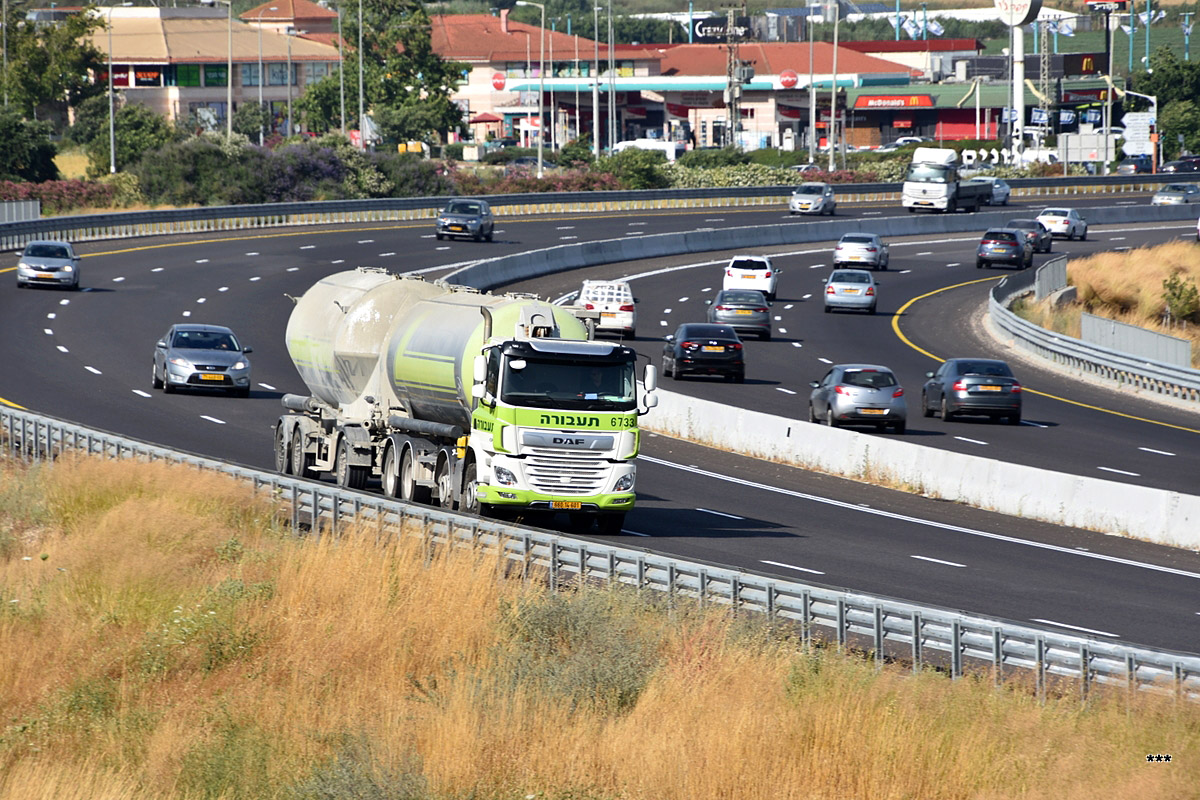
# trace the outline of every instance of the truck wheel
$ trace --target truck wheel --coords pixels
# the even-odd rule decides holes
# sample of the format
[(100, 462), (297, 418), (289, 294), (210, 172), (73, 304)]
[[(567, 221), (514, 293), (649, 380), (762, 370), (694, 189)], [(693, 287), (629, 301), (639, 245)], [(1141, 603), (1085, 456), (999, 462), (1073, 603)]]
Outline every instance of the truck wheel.
[(477, 465), (473, 461), (465, 467), (462, 492), (459, 504), (459, 510), (464, 513), (486, 515), (489, 509), (488, 504), (479, 502), (476, 495), (477, 479)]
[(309, 473), (315, 462), (315, 455), (304, 452), (302, 430), (297, 426), (293, 431), (290, 450), (291, 462), (290, 474), (299, 477), (311, 477)]
[(289, 447), (289, 440), (286, 434), (285, 426), (280, 422), (276, 428), (275, 439), (274, 458), (276, 471), (284, 475), (290, 474), (291, 461)]
[(398, 483), (401, 499), (415, 503), (426, 504), (430, 503), (431, 493), (430, 487), (418, 485), (416, 481), (416, 466), (414, 453), (411, 447), (406, 447), (400, 462)]
[(455, 498), (452, 471), (448, 460), (443, 458), (438, 465), (435, 478), (438, 491), (438, 505), (445, 510), (455, 510)]

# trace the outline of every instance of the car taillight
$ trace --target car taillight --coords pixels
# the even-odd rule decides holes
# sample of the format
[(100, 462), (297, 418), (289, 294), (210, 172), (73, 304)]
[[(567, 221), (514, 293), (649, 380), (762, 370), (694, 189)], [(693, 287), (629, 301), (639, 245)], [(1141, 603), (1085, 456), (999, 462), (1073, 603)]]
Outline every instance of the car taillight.
[(731, 269), (727, 269), (726, 272), (726, 276), (728, 277), (732, 277), (733, 273)]
[(680, 347), (687, 349), (692, 349), (696, 347), (696, 343), (689, 341), (684, 341), (680, 343)]
[(585, 309), (588, 310), (594, 310), (594, 305), (591, 303), (586, 303), (585, 305)]
[(954, 383), (952, 387), (953, 391), (965, 391), (967, 387), (964, 381), (959, 380)]
[(743, 349), (743, 345), (739, 342), (740, 343), (734, 343), (728, 346), (728, 349), (735, 351), (740, 351)]
[(877, 248), (872, 247), (869, 247), (865, 248), (867, 252), (869, 252), (873, 253), (877, 251)]
[(997, 240), (985, 240), (987, 239), (981, 241), (981, 245), (998, 245), (1003, 243)]
[(1014, 393), (1020, 392), (1022, 391), (1022, 387), (1019, 383), (1014, 381), (1009, 390)]
[(827, 286), (826, 293), (830, 295), (835, 294), (836, 294), (836, 290), (835, 290), (834, 286), (830, 285), (831, 286)]
[(898, 388), (892, 395), (893, 398), (897, 398), (903, 396), (904, 392), (902, 388)]
[(850, 391), (846, 388), (840, 385), (835, 387), (834, 391), (838, 394), (849, 395)]
[(772, 273), (768, 270), (766, 272), (764, 277), (766, 278), (770, 278)]
[(764, 313), (768, 311), (769, 310), (765, 307), (759, 307), (752, 309), (757, 312)]
[(873, 286), (869, 287), (868, 287), (865, 293), (867, 296), (871, 296), (875, 295), (875, 290)]
[(719, 305), (715, 307), (715, 310), (720, 311), (726, 311), (731, 310), (728, 306)]
[(634, 304), (622, 304), (619, 309), (622, 312), (634, 312)]

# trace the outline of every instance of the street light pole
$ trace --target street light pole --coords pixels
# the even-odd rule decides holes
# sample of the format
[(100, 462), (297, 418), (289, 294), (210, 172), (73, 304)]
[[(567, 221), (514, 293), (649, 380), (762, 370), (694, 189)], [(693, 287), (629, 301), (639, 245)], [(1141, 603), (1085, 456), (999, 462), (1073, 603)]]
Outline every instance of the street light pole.
[(358, 122), (360, 134), (359, 141), (360, 149), (366, 149), (364, 118), (365, 113), (364, 106), (363, 48), (363, 0), (358, 0), (358, 71), (359, 107)]
[(532, 0), (516, 0), (516, 6), (538, 6), (541, 13), (541, 24), (539, 29), (540, 51), (539, 79), (538, 118), (538, 146), (537, 175), (539, 179), (543, 177), (544, 147), (543, 139), (544, 125), (544, 84), (545, 62), (545, 4)]
[[(258, 26), (258, 101), (260, 113), (262, 113), (264, 102), (263, 91), (263, 87), (265, 79), (263, 68), (262, 33), (262, 19), (265, 11), (276, 11), (278, 7), (261, 8), (257, 20)], [(264, 142), (264, 135), (263, 126), (260, 118), (259, 146), (263, 146)]]
[(593, 31), (594, 51), (593, 87), (593, 154), (595, 158), (599, 158), (600, 152), (599, 105), (599, 58), (598, 41), (599, 31), (598, 27), (600, 6), (594, 5), (594, 27)]
[(113, 84), (112, 39), (112, 10), (110, 6), (108, 18), (108, 84), (109, 106), (109, 134), (110, 156), (110, 174), (115, 174), (116, 170), (115, 161), (115, 120)]
[(7, 40), (8, 8), (8, 4), (7, 0), (3, 0), (2, 20), (0, 20), (0, 34), (2, 34), (3, 40), (2, 44), (3, 50), (3, 72), (4, 94), (3, 103), (6, 108), (8, 105), (8, 90), (7, 85), (8, 63)]
[(337, 10), (338, 17), (339, 57), (339, 85), (340, 107), (340, 132), (344, 137), (346, 133), (345, 118), (345, 97), (344, 74), (344, 42), (342, 24), (342, 16), (341, 7), (340, 3)]
[(610, 149), (617, 141), (618, 130), (617, 132), (615, 85), (616, 72), (614, 48), (613, 21), (613, 13), (612, 0), (609, 0), (608, 9), (608, 68), (609, 74), (608, 115), (609, 143)]
[(227, 105), (226, 109), (227, 127), (227, 139), (232, 139), (232, 126), (233, 104), (232, 99), (233, 65), (232, 53), (233, 39), (232, 12), (232, 0), (227, 0), (228, 43), (227, 76)]
[(287, 129), (285, 138), (289, 138), (293, 133), (292, 104), (292, 62), (291, 58), (292, 40), (295, 30), (293, 26), (289, 26), (286, 31), (287, 39)]

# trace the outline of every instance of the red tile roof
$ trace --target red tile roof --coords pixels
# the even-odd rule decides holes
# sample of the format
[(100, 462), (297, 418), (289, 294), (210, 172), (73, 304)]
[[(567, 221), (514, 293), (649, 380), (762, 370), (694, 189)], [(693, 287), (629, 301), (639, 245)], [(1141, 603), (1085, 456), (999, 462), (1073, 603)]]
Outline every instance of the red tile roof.
[[(332, 20), (337, 18), (337, 12), (322, 7), (308, 0), (270, 0), (254, 7), (239, 15), (239, 19), (250, 22), (255, 22), (260, 20), (273, 22), (299, 20)], [(276, 8), (272, 12), (271, 7)]]
[[(483, 14), (432, 15), (432, 49), (445, 59), (471, 63), (490, 63), (508, 61), (523, 61), (526, 56), (526, 41), (528, 37), (531, 57), (538, 58), (541, 46), (540, 27), (507, 19), (507, 33), (503, 30), (504, 22), (500, 17)], [(580, 60), (590, 60), (594, 53), (594, 41), (583, 37), (545, 29), (546, 59), (553, 52), (556, 62), (573, 58), (577, 46)], [(639, 46), (631, 49), (614, 47), (614, 53), (620, 52), (623, 58), (654, 60), (659, 58), (657, 48)], [(607, 58), (607, 44), (599, 43), (601, 58)]]
[[(725, 74), (728, 55), (726, 45), (700, 44), (685, 44), (662, 50), (662, 75), (696, 76)], [(788, 68), (802, 74), (808, 72), (809, 52), (807, 43), (744, 43), (739, 46), (739, 59), (749, 61), (758, 75), (775, 75)], [(909, 73), (907, 66), (860, 53), (839, 45), (837, 72), (844, 74), (857, 73)], [(831, 43), (815, 42), (812, 54), (813, 72), (827, 76), (832, 73), (834, 48)]]

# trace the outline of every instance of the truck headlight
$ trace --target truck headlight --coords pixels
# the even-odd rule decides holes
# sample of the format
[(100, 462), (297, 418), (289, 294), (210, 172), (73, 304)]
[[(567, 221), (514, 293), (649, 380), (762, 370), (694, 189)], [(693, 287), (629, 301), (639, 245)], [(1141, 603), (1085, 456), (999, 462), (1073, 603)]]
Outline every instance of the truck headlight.
[(496, 481), (501, 485), (511, 486), (516, 485), (517, 481), (515, 474), (509, 469), (502, 467), (494, 467), (494, 474)]
[(614, 491), (632, 491), (634, 484), (634, 473), (627, 473), (618, 479), (614, 487)]

